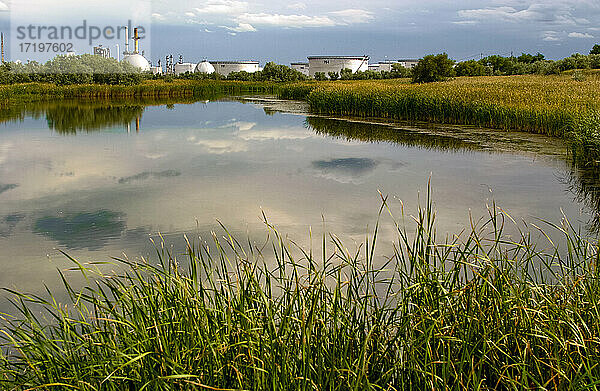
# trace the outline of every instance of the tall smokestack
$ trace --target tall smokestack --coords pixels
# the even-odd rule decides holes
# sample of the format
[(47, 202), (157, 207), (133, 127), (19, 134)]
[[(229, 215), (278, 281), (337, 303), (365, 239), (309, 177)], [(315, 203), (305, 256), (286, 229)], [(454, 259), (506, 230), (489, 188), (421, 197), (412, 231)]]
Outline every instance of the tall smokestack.
[(1, 60), (3, 64), (4, 62), (4, 36), (2, 32), (1, 35)]
[(129, 31), (127, 26), (125, 26), (125, 39), (126, 37), (125, 46), (125, 53), (128, 54), (129, 54)]
[(134, 28), (134, 33), (135, 49), (135, 53), (138, 54), (139, 52), (139, 41), (138, 28)]

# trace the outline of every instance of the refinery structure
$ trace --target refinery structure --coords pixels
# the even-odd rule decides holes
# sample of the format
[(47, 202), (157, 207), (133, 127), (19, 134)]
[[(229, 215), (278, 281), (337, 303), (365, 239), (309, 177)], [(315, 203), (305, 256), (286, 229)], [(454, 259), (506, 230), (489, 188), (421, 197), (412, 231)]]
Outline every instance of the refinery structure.
[[(150, 72), (154, 74), (168, 74), (177, 76), (189, 73), (218, 74), (225, 77), (234, 72), (241, 72), (254, 73), (262, 70), (258, 61), (252, 60), (219, 60), (209, 61), (204, 59), (199, 62), (184, 62), (182, 54), (175, 58), (171, 55), (164, 56), (164, 61), (159, 60), (153, 65), (144, 55), (144, 51), (140, 51), (138, 28), (134, 28), (133, 37), (129, 36), (128, 28), (124, 27), (126, 38), (122, 61), (128, 63), (144, 72)], [(417, 65), (419, 59), (401, 59), (391, 61), (387, 60), (372, 64), (369, 63), (370, 57), (366, 55), (356, 56), (319, 55), (319, 56), (307, 56), (307, 62), (291, 62), (290, 67), (307, 76), (313, 78), (320, 73), (328, 77), (333, 73), (339, 74), (345, 69), (349, 69), (352, 73), (368, 71), (383, 72), (391, 72), (395, 65), (410, 69)], [(110, 57), (110, 49), (100, 45), (94, 48), (93, 54), (107, 58)], [(130, 40), (134, 40), (134, 50), (130, 51)]]

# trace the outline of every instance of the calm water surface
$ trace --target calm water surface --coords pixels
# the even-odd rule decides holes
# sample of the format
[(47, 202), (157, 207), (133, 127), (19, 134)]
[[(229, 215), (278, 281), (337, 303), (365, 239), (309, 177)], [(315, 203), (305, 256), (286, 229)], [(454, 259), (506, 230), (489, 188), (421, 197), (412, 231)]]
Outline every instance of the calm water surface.
[[(363, 239), (369, 227), (373, 228), (381, 202), (379, 192), (392, 198), (392, 209), (399, 215), (401, 199), (408, 214), (416, 209), (420, 192), (422, 200), (431, 174), (439, 233), (457, 233), (469, 222), (469, 210), (475, 218), (485, 214), (487, 204), (494, 201), (516, 218), (536, 222), (536, 217), (559, 222), (563, 213), (584, 230), (594, 230), (596, 176), (573, 169), (565, 157), (565, 148), (557, 140), (534, 135), (506, 134), (467, 128), (418, 128), (397, 124), (388, 126), (305, 116), (301, 104), (285, 106), (281, 113), (278, 101), (223, 101), (148, 106), (69, 103), (23, 108), (0, 126), (0, 286), (39, 291), (41, 283), (58, 284), (55, 269), (68, 265), (58, 248), (83, 261), (104, 260), (124, 254), (131, 258), (150, 255), (153, 249), (149, 239), (160, 233), (181, 252), (183, 234), (208, 238), (212, 230), (219, 231), (217, 219), (237, 235), (258, 240), (266, 236), (262, 213), (282, 232), (302, 244), (309, 245), (309, 226), (317, 238), (324, 229), (338, 234), (351, 247)], [(384, 225), (380, 238), (383, 248), (394, 239), (393, 224)]]

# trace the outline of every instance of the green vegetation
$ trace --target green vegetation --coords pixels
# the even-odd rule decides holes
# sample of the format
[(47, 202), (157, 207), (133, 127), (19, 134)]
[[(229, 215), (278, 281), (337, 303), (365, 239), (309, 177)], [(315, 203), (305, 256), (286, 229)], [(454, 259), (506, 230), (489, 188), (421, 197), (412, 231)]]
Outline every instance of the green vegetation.
[(459, 78), (444, 82), (423, 84), (410, 84), (407, 80), (322, 83), (317, 82), (293, 84), (281, 87), (279, 94), (281, 98), (303, 99), (308, 100), (312, 113), (409, 120), (472, 125), (490, 128), (531, 132), (569, 138), (578, 147), (591, 151), (600, 151), (600, 138), (597, 118), (600, 111), (600, 74), (588, 73), (585, 83), (578, 82), (569, 76), (529, 76)]
[(194, 98), (201, 99), (207, 96), (229, 94), (256, 93), (275, 93), (277, 88), (274, 84), (262, 82), (244, 82), (204, 80), (180, 80), (176, 79), (171, 81), (159, 80), (148, 80), (136, 85), (100, 85), (96, 84), (68, 85), (64, 86), (53, 84), (35, 83), (19, 84), (4, 86), (0, 86), (0, 107), (5, 108), (9, 105), (13, 105), (26, 102), (73, 98), (102, 100), (111, 99), (124, 99), (173, 98), (179, 99), (184, 98)]
[[(159, 247), (157, 263), (116, 260), (122, 271), (104, 275), (98, 270), (102, 265), (82, 265), (74, 260), (74, 270), (80, 270), (87, 282), (82, 289), (75, 289), (62, 274), (69, 300), (61, 305), (51, 295), (44, 297), (10, 291), (20, 316), (5, 319), (1, 335), (4, 355), (0, 359), (0, 380), (4, 389), (153, 390), (244, 389), (300, 390), (547, 389), (584, 389), (600, 382), (600, 271), (597, 245), (585, 241), (567, 224), (551, 227), (563, 236), (560, 246), (542, 250), (532, 243), (532, 232), (519, 231), (510, 238), (502, 232), (512, 219), (491, 205), (488, 219), (475, 224), (460, 235), (438, 240), (435, 234), (435, 215), (430, 200), (416, 215), (414, 232), (406, 228), (403, 214), (397, 222), (396, 250), (383, 259), (376, 255), (378, 225), (357, 250), (347, 250), (336, 236), (323, 237), (321, 251), (303, 250), (271, 228), (272, 242), (266, 245), (242, 244), (225, 233), (225, 239), (214, 238), (211, 244), (188, 245), (186, 262)], [(392, 211), (384, 200), (382, 211)]]
[(327, 80), (327, 77), (324, 72), (315, 72), (314, 78), (318, 81), (322, 81)]
[(470, 61), (466, 61), (458, 63), (454, 69), (457, 76), (461, 77), (462, 76), (484, 76), (488, 73), (486, 68), (481, 62), (473, 60), (468, 60)]
[(284, 65), (279, 65), (269, 61), (262, 70), (254, 73), (240, 72), (234, 72), (227, 76), (227, 80), (256, 81), (289, 82), (307, 80), (308, 77), (296, 70)]
[(600, 53), (597, 53), (592, 49), (589, 56), (576, 53), (568, 57), (556, 61), (546, 60), (542, 54), (538, 53), (535, 55), (524, 53), (517, 57), (512, 56), (506, 57), (496, 55), (488, 56), (479, 60), (470, 60), (458, 63), (455, 69), (457, 76), (496, 76), (519, 75), (533, 74), (542, 75), (557, 75), (563, 72), (578, 69), (600, 69)]
[(442, 81), (446, 80), (451, 77), (455, 76), (455, 72), (453, 68), (455, 62), (453, 60), (449, 59), (447, 54), (443, 53), (443, 54), (424, 56), (412, 70), (412, 81), (415, 83), (422, 83)]
[(390, 142), (399, 145), (426, 149), (448, 151), (483, 150), (478, 144), (466, 141), (453, 136), (418, 132), (411, 130), (406, 130), (391, 126), (374, 124), (365, 122), (344, 121), (343, 120), (311, 116), (306, 119), (306, 126), (316, 133), (349, 140), (359, 140), (363, 142)]
[(51, 83), (59, 85), (82, 84), (92, 84), (131, 85), (138, 84), (147, 77), (137, 69), (127, 63), (117, 61), (111, 58), (105, 58), (88, 54), (76, 56), (57, 56), (44, 64), (40, 64), (34, 61), (26, 64), (4, 62), (0, 67), (0, 84), (13, 84), (34, 82), (45, 83)]

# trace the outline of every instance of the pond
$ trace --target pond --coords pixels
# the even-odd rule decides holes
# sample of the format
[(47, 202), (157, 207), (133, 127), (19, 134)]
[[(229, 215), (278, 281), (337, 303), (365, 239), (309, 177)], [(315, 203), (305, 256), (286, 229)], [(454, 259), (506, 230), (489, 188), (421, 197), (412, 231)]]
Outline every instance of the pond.
[[(566, 148), (560, 140), (530, 134), (501, 132), (465, 127), (447, 127), (422, 124), (382, 123), (309, 116), (303, 103), (261, 98), (231, 98), (212, 101), (190, 102), (93, 103), (67, 102), (26, 105), (4, 113), (0, 136), (0, 286), (38, 292), (44, 283), (50, 286), (59, 283), (55, 270), (69, 265), (59, 249), (83, 262), (108, 260), (112, 257), (152, 257), (155, 242), (162, 236), (176, 253), (185, 250), (183, 237), (209, 239), (213, 231), (222, 236), (221, 222), (235, 237), (263, 241), (267, 231), (264, 220), (301, 245), (318, 247), (323, 231), (334, 233), (353, 249), (376, 224), (382, 196), (389, 196), (390, 208), (399, 218), (403, 207), (407, 216), (425, 202), (429, 177), (433, 188), (439, 235), (459, 233), (473, 219), (486, 215), (486, 206), (494, 202), (516, 219), (540, 224), (539, 218), (558, 223), (565, 214), (575, 226), (593, 235), (597, 230), (597, 172), (576, 168), (567, 158)], [(378, 234), (384, 256), (395, 237), (393, 224), (386, 224)]]

